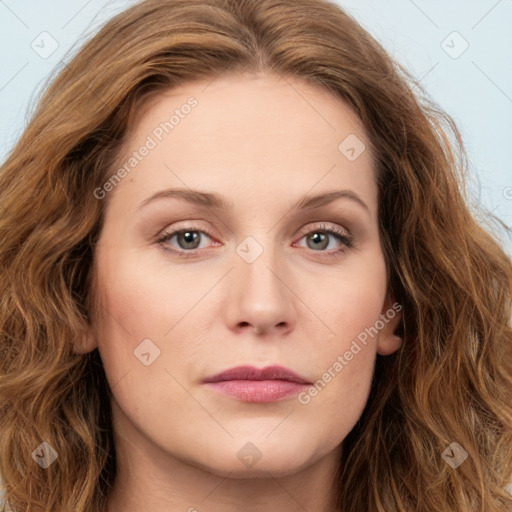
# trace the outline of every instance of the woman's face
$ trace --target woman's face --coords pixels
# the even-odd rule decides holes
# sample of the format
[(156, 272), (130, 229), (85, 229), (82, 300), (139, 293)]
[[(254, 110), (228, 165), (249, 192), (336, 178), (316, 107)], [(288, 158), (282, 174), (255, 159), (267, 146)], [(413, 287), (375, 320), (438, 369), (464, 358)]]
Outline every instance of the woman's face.
[[(315, 86), (268, 76), (240, 74), (182, 86), (150, 101), (127, 138), (116, 180), (95, 193), (108, 205), (95, 257), (99, 311), (80, 350), (99, 349), (112, 393), (115, 434), (141, 458), (149, 452), (162, 463), (179, 460), (221, 475), (230, 472), (233, 478), (263, 474), (284, 475), (301, 470), (329, 456), (337, 458), (342, 441), (359, 419), (368, 398), (376, 354), (388, 355), (398, 348), (399, 339), (392, 335), (400, 317), (387, 292), (386, 268), (378, 234), (377, 189), (368, 140), (355, 114), (345, 103)], [(288, 368), (313, 386), (284, 380), (279, 372), (266, 375), (229, 375), (214, 385), (203, 380), (240, 366)]]

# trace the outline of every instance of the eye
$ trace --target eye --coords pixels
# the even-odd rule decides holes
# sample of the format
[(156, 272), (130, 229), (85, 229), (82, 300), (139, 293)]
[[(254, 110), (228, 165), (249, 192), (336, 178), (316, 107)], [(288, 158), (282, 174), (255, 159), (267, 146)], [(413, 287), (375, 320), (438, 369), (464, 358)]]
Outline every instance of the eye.
[[(209, 233), (203, 230), (200, 230), (193, 227), (187, 228), (164, 233), (158, 238), (158, 241), (163, 248), (163, 249), (179, 255), (179, 256), (188, 257), (192, 256), (194, 254), (187, 254), (193, 251), (201, 248), (200, 246), (202, 235), (210, 238)], [(169, 244), (175, 237), (178, 248), (172, 248), (173, 246)]]
[[(306, 247), (316, 252), (326, 253), (322, 256), (334, 256), (344, 252), (353, 247), (353, 238), (349, 233), (334, 225), (321, 224), (314, 229), (302, 232), (302, 238), (306, 238)], [(332, 239), (334, 239), (338, 241), (340, 245), (336, 248), (331, 247), (332, 251), (325, 251), (324, 249), (328, 248)]]
[[(343, 230), (335, 225), (321, 224), (314, 229), (304, 230), (301, 233), (301, 239), (306, 238), (306, 247), (317, 253), (321, 253), (323, 257), (338, 256), (346, 252), (354, 246), (352, 235), (348, 232)], [(164, 250), (185, 258), (193, 257), (197, 255), (197, 251), (205, 247), (201, 247), (202, 237), (211, 238), (210, 232), (191, 226), (186, 227), (186, 228), (163, 233), (157, 241)], [(332, 239), (337, 240), (339, 244), (338, 248), (330, 248), (333, 250), (325, 251), (329, 246)], [(172, 244), (173, 238), (177, 245)]]

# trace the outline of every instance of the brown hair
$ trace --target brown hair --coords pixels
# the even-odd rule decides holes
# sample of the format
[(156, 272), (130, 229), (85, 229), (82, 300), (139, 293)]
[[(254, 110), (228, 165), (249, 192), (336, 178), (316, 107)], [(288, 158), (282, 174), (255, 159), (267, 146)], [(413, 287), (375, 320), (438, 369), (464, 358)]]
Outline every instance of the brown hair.
[[(453, 511), (510, 512), (512, 499), (503, 489), (512, 475), (512, 391), (511, 264), (495, 236), (470, 213), (464, 180), (467, 159), (454, 121), (424, 97), (412, 93), (423, 89), (353, 18), (327, 0), (146, 0), (114, 17), (62, 70), (44, 93), (30, 122), (0, 171), (0, 230), (3, 242), (0, 247), (0, 472), (5, 480), (6, 500), (14, 512), (31, 510), (91, 512), (103, 509), (117, 470), (110, 415), (110, 393), (98, 351), (76, 355), (71, 348), (89, 319), (95, 244), (101, 229), (105, 203), (92, 193), (114, 174), (116, 155), (143, 102), (178, 84), (237, 71), (267, 72), (316, 84), (349, 103), (363, 123), (375, 151), (379, 199), (379, 227), (388, 269), (389, 288), (403, 308), (403, 345), (395, 355), (377, 358), (371, 396), (359, 422), (347, 437), (337, 479), (344, 512)], [(45, 440), (58, 452), (58, 462), (43, 470), (30, 455)], [(455, 470), (440, 455), (454, 440), (466, 450), (469, 458)]]

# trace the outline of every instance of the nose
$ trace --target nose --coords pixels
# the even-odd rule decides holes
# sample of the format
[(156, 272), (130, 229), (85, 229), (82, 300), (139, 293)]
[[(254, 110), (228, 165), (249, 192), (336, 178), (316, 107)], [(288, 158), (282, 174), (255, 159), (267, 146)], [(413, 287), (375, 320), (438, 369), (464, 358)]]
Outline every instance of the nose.
[(231, 330), (239, 332), (250, 331), (262, 335), (283, 335), (295, 329), (297, 315), (291, 275), (286, 268), (285, 263), (276, 250), (264, 248), (260, 256), (250, 263), (234, 253), (234, 267), (230, 275), (230, 281), (226, 287), (226, 294), (224, 298), (226, 302), (225, 314), (227, 324)]

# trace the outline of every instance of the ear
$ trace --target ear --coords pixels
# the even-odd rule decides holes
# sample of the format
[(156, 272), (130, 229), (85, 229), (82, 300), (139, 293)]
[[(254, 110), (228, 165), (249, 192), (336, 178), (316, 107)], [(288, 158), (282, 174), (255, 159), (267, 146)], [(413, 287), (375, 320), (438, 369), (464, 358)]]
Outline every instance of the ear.
[(381, 355), (390, 355), (400, 348), (402, 341), (402, 334), (399, 329), (402, 322), (402, 305), (395, 301), (393, 296), (388, 292), (386, 296), (380, 318), (380, 320), (384, 325), (380, 330), (377, 341), (377, 353)]
[(97, 281), (95, 266), (89, 275), (90, 283), (88, 283), (89, 291), (85, 305), (85, 307), (88, 315), (81, 317), (80, 322), (79, 334), (76, 339), (72, 342), (74, 352), (80, 354), (91, 352), (98, 347), (96, 329), (97, 322), (96, 317), (98, 313), (97, 306), (98, 302), (91, 302), (96, 299)]
[(82, 354), (90, 352), (95, 349), (98, 345), (96, 336), (90, 324), (87, 324), (83, 329), (78, 339), (73, 341), (73, 350), (75, 353)]

